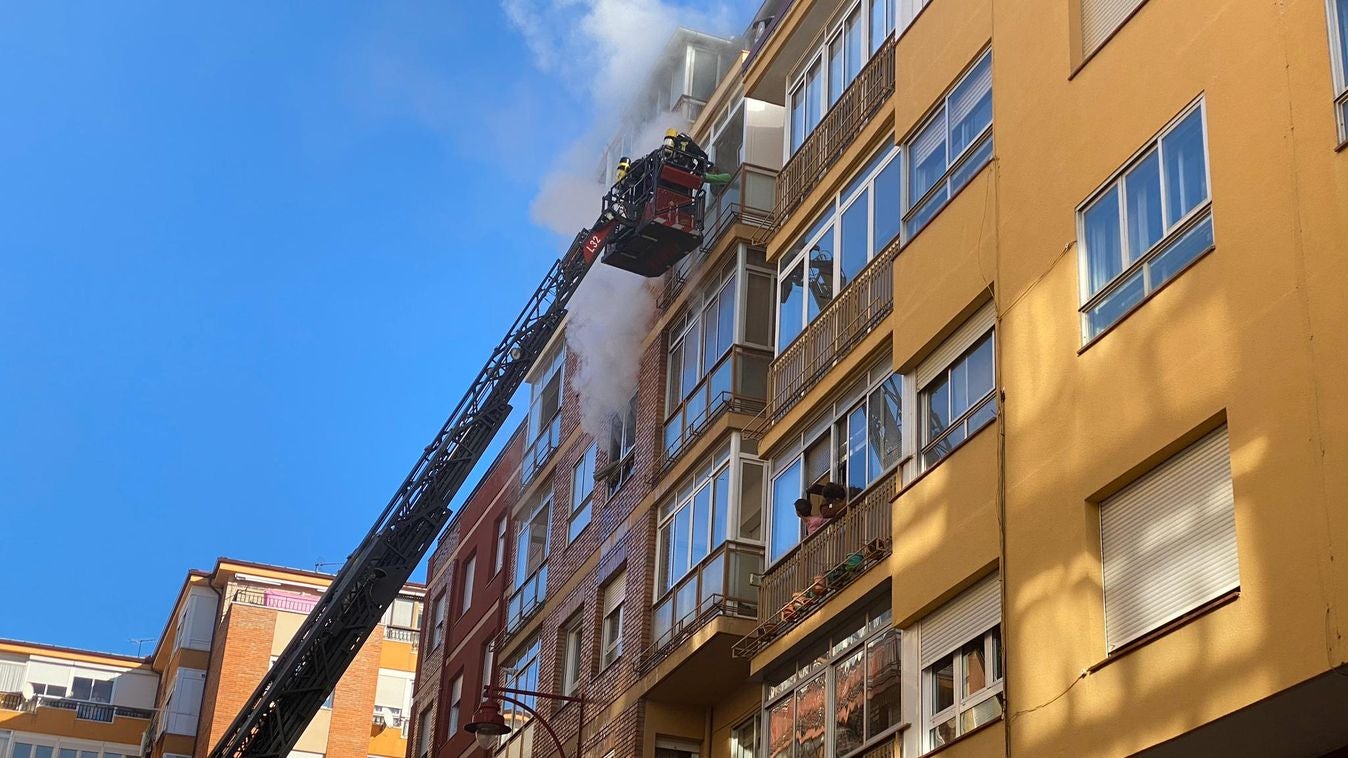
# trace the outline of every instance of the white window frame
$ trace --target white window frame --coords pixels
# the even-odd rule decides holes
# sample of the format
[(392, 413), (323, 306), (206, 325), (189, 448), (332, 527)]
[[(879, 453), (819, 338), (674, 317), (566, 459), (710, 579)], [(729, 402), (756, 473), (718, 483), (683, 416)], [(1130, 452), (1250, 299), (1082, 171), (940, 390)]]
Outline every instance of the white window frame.
[[(968, 185), (981, 168), (992, 160), (995, 113), (989, 117), (988, 123), (956, 154), (951, 154), (951, 138), (950, 107), (953, 96), (969, 78), (986, 60), (991, 68), (992, 49), (989, 47), (980, 53), (952, 84), (942, 97), (935, 110), (902, 146), (908, 164), (904, 167), (902, 233), (905, 244), (920, 233), (963, 188)], [(913, 144), (928, 128), (943, 120), (945, 133), (942, 140), (945, 153), (945, 172), (919, 197), (914, 195), (912, 184), (913, 174), (917, 167), (913, 157)], [(944, 200), (936, 204), (920, 225), (914, 226), (921, 212), (943, 191), (945, 195)], [(980, 161), (979, 154), (986, 146), (988, 154)], [(989, 93), (993, 89), (990, 80)], [(957, 185), (957, 175), (961, 180)]]
[[(726, 443), (705, 463), (695, 469), (696, 474), (682, 483), (675, 496), (662, 507), (658, 518), (656, 563), (657, 575), (655, 590), (657, 602), (667, 594), (673, 591), (684, 578), (693, 573), (728, 540), (735, 538), (731, 533), (733, 503), (736, 499), (732, 485), (732, 452), (730, 443)], [(665, 576), (668, 569), (663, 560), (666, 549), (670, 543), (673, 526), (678, 516), (686, 510), (689, 514), (689, 544), (687, 554), (688, 567), (677, 576)], [(701, 557), (694, 559), (699, 549), (693, 542), (694, 501), (705, 489), (710, 504), (707, 543), (703, 548)], [(722, 505), (715, 500), (715, 482), (723, 472), (727, 478), (727, 502)], [(724, 522), (723, 539), (716, 543), (714, 535), (718, 511), (722, 514)]]
[[(956, 731), (952, 741), (967, 733), (962, 721), (962, 715), (993, 697), (1001, 698), (998, 709), (1004, 711), (1004, 692), (1005, 678), (1004, 663), (1001, 659), (1003, 647), (1000, 643), (1000, 623), (967, 641), (922, 670), (922, 711), (923, 715), (922, 748), (925, 753), (942, 745), (935, 745), (933, 732), (937, 726), (953, 719)], [(984, 688), (968, 693), (963, 692), (963, 683), (966, 675), (963, 649), (978, 640), (982, 642), (984, 657), (989, 669), (985, 674), (986, 682)], [(953, 679), (952, 684), (953, 704), (938, 712), (930, 712), (935, 696), (933, 671), (948, 655), (952, 660)], [(983, 723), (995, 721), (998, 716)], [(977, 729), (981, 724), (971, 728)]]
[(760, 739), (760, 720), (756, 717), (751, 717), (732, 728), (730, 744), (730, 758), (757, 758)]
[(623, 636), (626, 577), (624, 568), (605, 585), (600, 594), (604, 604), (604, 610), (601, 622), (601, 646), (600, 671), (606, 670), (623, 655)]
[(610, 417), (609, 462), (605, 469), (608, 486), (609, 496), (615, 495), (631, 477), (635, 470), (635, 459), (637, 398), (634, 393), (625, 410)]
[(417, 724), (417, 758), (428, 758), (433, 747), (434, 709), (433, 703), (424, 708), (419, 716)]
[(902, 242), (904, 224), (900, 223), (896, 232), (889, 240), (877, 240), (876, 228), (878, 216), (875, 201), (875, 187), (877, 178), (897, 161), (900, 174), (898, 207), (891, 210), (896, 215), (901, 212), (907, 182), (902, 149), (895, 145), (892, 136), (885, 140), (863, 169), (841, 189), (831, 196), (827, 209), (819, 213), (803, 237), (782, 256), (777, 266), (777, 295), (773, 309), (774, 335), (781, 335), (782, 309), (780, 305), (781, 285), (795, 268), (805, 272), (801, 284), (801, 329), (791, 341), (782, 345), (779, 336), (773, 347), (776, 355), (780, 355), (805, 332), (818, 314), (811, 315), (811, 298), (807, 259), (815, 247), (827, 240), (831, 246), (832, 266), (829, 283), (832, 290), (827, 301), (819, 305), (817, 312), (821, 312), (853, 283), (843, 281), (842, 218), (864, 195), (867, 206), (867, 261), (861, 272), (896, 240)]
[[(1178, 277), (1180, 273), (1215, 248), (1215, 227), (1212, 223), (1212, 194), (1211, 161), (1205, 98), (1201, 94), (1151, 138), (1076, 208), (1076, 227), (1078, 243), (1079, 290), (1081, 297), (1080, 314), (1084, 344), (1091, 342), (1125, 319), (1127, 315), (1147, 301), (1154, 293)], [(1173, 223), (1166, 224), (1164, 218), (1168, 195), (1162, 146), (1164, 139), (1196, 111), (1199, 115), (1203, 142), (1204, 174), (1207, 196)], [(1160, 201), (1164, 228), (1160, 238), (1146, 251), (1141, 252), (1129, 263), (1127, 205), (1124, 188), (1124, 177), (1152, 154), (1156, 153), (1160, 174)], [(1085, 217), (1099, 199), (1118, 189), (1121, 271), (1090, 295), (1090, 261)], [(1190, 233), (1205, 224), (1212, 225), (1213, 242), (1167, 279), (1155, 283), (1151, 276), (1151, 264)], [(1091, 332), (1090, 313), (1120, 292), (1139, 271), (1142, 277), (1143, 291), (1141, 299), (1095, 333)]]
[(598, 448), (593, 442), (573, 465), (570, 487), (570, 512), (568, 518), (568, 544), (576, 539), (591, 521), (595, 478), (595, 462)]
[(583, 670), (583, 621), (579, 612), (564, 624), (562, 633), (561, 678), (561, 694), (569, 696), (575, 694), (579, 688)]
[(431, 650), (438, 649), (445, 639), (445, 626), (447, 614), (447, 592), (443, 591), (432, 600), (432, 615), (433, 623), (431, 631)]
[(496, 531), (495, 552), (493, 562), (493, 576), (499, 574), (505, 566), (506, 560), (505, 560), (509, 545), (508, 535), (509, 531), (509, 521), (507, 517), (503, 515), (496, 521)]
[[(919, 390), (919, 411), (921, 415), (921, 448), (919, 452), (921, 469), (927, 470), (941, 463), (979, 431), (996, 420), (1000, 410), (997, 405), (997, 365), (998, 343), (995, 327), (982, 333), (949, 364)], [(930, 395), (932, 386), (942, 379), (946, 380), (946, 387), (950, 386), (951, 372), (970, 358), (985, 340), (989, 341), (992, 358), (993, 378), (992, 387), (977, 399), (969, 398), (969, 406), (957, 416), (948, 420), (946, 427), (933, 438), (930, 433), (931, 425)], [(929, 459), (929, 455), (954, 434), (957, 429), (963, 432), (963, 439), (934, 459)], [(993, 411), (975, 425), (972, 420), (990, 405)]]
[[(839, 426), (846, 427), (849, 415), (859, 407), (869, 408), (873, 396), (884, 391), (883, 386), (897, 376), (900, 381), (900, 413), (898, 435), (898, 449), (893, 460), (870, 477), (866, 489), (900, 467), (909, 455), (902, 409), (909, 403), (907, 388), (911, 379), (892, 370), (890, 356), (883, 356), (871, 364), (864, 374), (851, 382), (830, 402), (826, 404), (800, 432), (788, 438), (787, 447), (781, 449), (772, 457), (771, 474), (765, 487), (763, 526), (768, 569), (784, 558), (805, 538), (805, 522), (800, 520), (797, 539), (773, 558), (779, 547), (773, 543), (772, 534), (777, 505), (773, 497), (779, 479), (796, 464), (800, 464), (800, 487), (796, 497), (803, 497), (806, 489), (815, 482), (806, 481), (805, 453), (821, 443), (827, 447), (829, 459), (827, 477), (836, 477), (840, 471)], [(781, 505), (791, 508), (790, 516), (797, 519), (793, 502)]]
[(1327, 0), (1327, 17), (1330, 33), (1330, 51), (1335, 97), (1334, 101), (1340, 144), (1348, 143), (1348, 60), (1345, 60), (1343, 50), (1348, 44), (1348, 32), (1339, 21), (1337, 5), (1348, 3), (1348, 0)]
[(455, 677), (451, 686), (448, 711), (447, 734), (452, 738), (459, 730), (462, 705), (463, 677), (462, 673)]
[(464, 563), (461, 572), (462, 581), (461, 582), (459, 615), (463, 616), (471, 609), (474, 593), (474, 587), (476, 580), (476, 554), (472, 554)]

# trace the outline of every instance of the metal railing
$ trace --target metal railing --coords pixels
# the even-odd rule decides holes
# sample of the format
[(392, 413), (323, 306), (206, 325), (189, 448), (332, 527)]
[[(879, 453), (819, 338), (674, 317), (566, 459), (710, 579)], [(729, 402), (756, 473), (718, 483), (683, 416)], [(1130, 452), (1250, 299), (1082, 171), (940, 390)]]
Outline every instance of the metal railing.
[(117, 705), (41, 695), (36, 695), (24, 700), (20, 693), (7, 693), (2, 696), (4, 709), (32, 712), (39, 708), (52, 708), (73, 711), (76, 719), (106, 723), (111, 723), (118, 717), (152, 720), (155, 711)]
[(760, 546), (728, 541), (703, 560), (655, 603), (652, 610), (652, 641), (638, 658), (639, 669), (644, 673), (656, 665), (696, 632), (718, 616), (727, 615), (753, 619), (757, 613), (757, 603), (749, 578), (762, 570), (763, 552)]
[(277, 594), (261, 590), (246, 588), (241, 588), (236, 590), (233, 596), (233, 602), (247, 605), (307, 614), (312, 610), (319, 600), (319, 596), (301, 597)]
[(900, 754), (897, 748), (897, 739), (890, 738), (863, 751), (857, 758), (897, 758)]
[(561, 442), (561, 413), (560, 408), (553, 416), (546, 426), (530, 444), (526, 450), (523, 459), (521, 481), (526, 485), (534, 478), (550, 458)]
[(0, 710), (23, 711), (24, 701), (23, 693), (15, 692), (0, 693)]
[(830, 598), (884, 560), (892, 551), (891, 524), (891, 503), (897, 492), (897, 475), (897, 471), (885, 475), (851, 502), (844, 513), (804, 539), (802, 543), (767, 570), (760, 584), (759, 625), (733, 645), (735, 657), (751, 658), (826, 605)]
[(508, 638), (541, 608), (546, 598), (547, 588), (548, 565), (545, 560), (509, 597), (503, 637)]
[(769, 402), (771, 419), (776, 422), (803, 397), (805, 393), (891, 313), (893, 308), (893, 261), (897, 241), (883, 250), (849, 283), (838, 293), (772, 363), (769, 370)]
[(893, 93), (895, 86), (895, 41), (892, 34), (879, 48), (778, 174), (776, 205), (774, 209), (774, 227), (779, 226), (817, 184), (827, 170), (834, 165), (857, 136)]

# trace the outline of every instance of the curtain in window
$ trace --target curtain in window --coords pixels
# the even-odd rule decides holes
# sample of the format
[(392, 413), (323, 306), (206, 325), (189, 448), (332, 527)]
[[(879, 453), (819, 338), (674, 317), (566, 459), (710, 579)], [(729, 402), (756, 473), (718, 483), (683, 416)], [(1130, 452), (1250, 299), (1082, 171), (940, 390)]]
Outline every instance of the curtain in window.
[(936, 183), (944, 174), (946, 167), (946, 126), (944, 109), (942, 109), (925, 129), (915, 139), (911, 148), (911, 156), (910, 203), (915, 205)]
[(1128, 232), (1127, 258), (1130, 263), (1141, 257), (1163, 236), (1165, 224), (1161, 211), (1161, 185), (1159, 159), (1156, 153), (1152, 152), (1127, 174), (1125, 181), (1125, 197)]
[(950, 118), (950, 155), (952, 160), (964, 150), (992, 122), (991, 55), (986, 53), (982, 58), (951, 93), (949, 100)]
[(1178, 222), (1184, 215), (1207, 199), (1208, 195), (1202, 125), (1202, 109), (1196, 109), (1162, 139), (1161, 149), (1165, 164), (1167, 225), (1172, 225)]
[(1088, 287), (1087, 295), (1092, 296), (1111, 281), (1121, 270), (1120, 229), (1118, 187), (1114, 187), (1085, 211), (1084, 218), (1086, 244)]

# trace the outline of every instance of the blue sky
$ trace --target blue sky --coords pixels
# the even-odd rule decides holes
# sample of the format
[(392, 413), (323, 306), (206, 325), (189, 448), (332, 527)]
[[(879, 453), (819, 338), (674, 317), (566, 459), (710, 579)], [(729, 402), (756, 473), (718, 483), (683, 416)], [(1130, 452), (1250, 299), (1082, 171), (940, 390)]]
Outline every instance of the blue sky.
[(227, 556), (300, 567), (341, 560), (362, 536), (563, 245), (557, 235), (534, 222), (531, 205), (546, 172), (603, 118), (603, 82), (562, 61), (593, 33), (594, 8), (614, 0), (509, 0), (346, 4), (9, 3), (0, 33), (0, 86), (7, 116), (0, 120), (0, 551), (0, 636), (134, 653), (130, 639), (158, 635), (185, 572)]

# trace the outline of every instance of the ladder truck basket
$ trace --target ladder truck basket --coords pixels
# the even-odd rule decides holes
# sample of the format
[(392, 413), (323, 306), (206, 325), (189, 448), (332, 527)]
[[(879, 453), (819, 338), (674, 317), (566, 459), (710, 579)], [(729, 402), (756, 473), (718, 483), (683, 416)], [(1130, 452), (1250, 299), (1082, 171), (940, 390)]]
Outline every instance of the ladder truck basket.
[(602, 262), (647, 277), (660, 276), (701, 245), (705, 192), (702, 187), (705, 174), (712, 166), (704, 151), (685, 135), (665, 139), (665, 144), (648, 155), (633, 161), (627, 173), (604, 197), (601, 222), (611, 220), (614, 226), (602, 257)]

